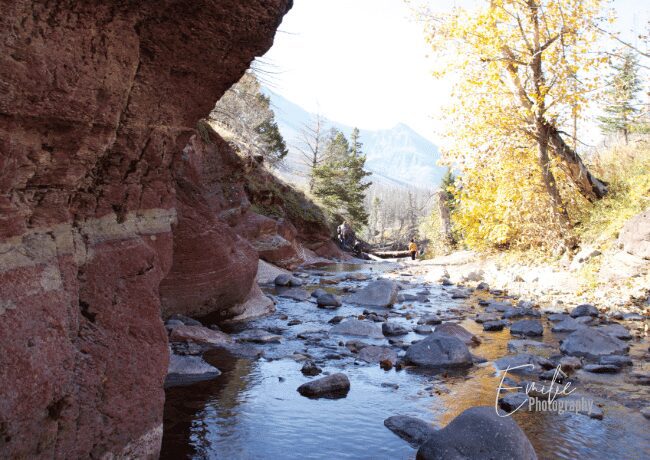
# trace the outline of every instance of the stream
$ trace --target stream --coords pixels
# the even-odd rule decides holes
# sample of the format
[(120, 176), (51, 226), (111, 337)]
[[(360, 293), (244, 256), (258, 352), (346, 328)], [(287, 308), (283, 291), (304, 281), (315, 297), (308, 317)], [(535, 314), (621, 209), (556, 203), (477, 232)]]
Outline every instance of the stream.
[[(366, 308), (345, 303), (335, 310), (317, 308), (314, 299), (298, 300), (281, 297), (282, 290), (268, 286), (262, 289), (277, 301), (274, 315), (221, 329), (237, 338), (244, 330), (256, 328), (281, 336), (280, 343), (254, 344), (265, 353), (261, 358), (246, 357), (221, 349), (213, 349), (203, 353), (203, 358), (223, 373), (214, 379), (166, 389), (162, 459), (414, 459), (417, 450), (385, 427), (383, 421), (392, 415), (412, 415), (441, 428), (467, 408), (479, 405), (494, 406), (501, 377), (492, 361), (509, 354), (507, 344), (514, 338), (507, 327), (497, 332), (487, 332), (471, 318), (483, 311), (477, 300), (507, 302), (514, 299), (493, 296), (485, 291), (474, 291), (468, 299), (452, 299), (451, 294), (458, 287), (427, 283), (407, 273), (397, 263), (339, 264), (300, 272), (307, 293), (321, 287), (344, 298), (347, 291), (359, 289), (378, 276), (390, 278), (402, 285), (401, 294), (412, 294), (417, 300), (398, 303), (391, 309), (379, 308), (371, 309), (412, 330), (424, 315), (439, 314), (443, 321), (455, 321), (481, 339), (480, 344), (469, 349), (479, 359), (467, 371), (435, 372), (411, 368), (383, 370), (379, 365), (360, 362), (344, 343), (357, 339), (367, 344), (390, 346), (402, 355), (407, 344), (426, 336), (412, 332), (394, 339), (392, 346), (387, 338), (347, 337), (328, 334), (333, 316), (358, 317)], [(634, 365), (616, 374), (597, 374), (578, 370), (571, 377), (576, 394), (592, 400), (603, 412), (603, 419), (590, 418), (587, 414), (519, 411), (512, 416), (531, 441), (540, 459), (553, 458), (650, 458), (650, 423), (639, 411), (650, 399), (649, 386), (629, 382), (631, 369), (648, 373), (648, 339), (633, 339), (628, 342)], [(351, 388), (347, 396), (337, 399), (303, 397), (295, 390), (303, 383), (337, 371), (349, 376)], [(552, 323), (543, 315), (544, 333), (541, 338), (530, 338), (549, 344), (546, 355), (559, 354), (559, 341), (568, 334), (551, 332)], [(307, 356), (324, 371), (318, 377), (308, 377), (300, 372)], [(329, 279), (334, 284), (321, 284), (322, 279)]]

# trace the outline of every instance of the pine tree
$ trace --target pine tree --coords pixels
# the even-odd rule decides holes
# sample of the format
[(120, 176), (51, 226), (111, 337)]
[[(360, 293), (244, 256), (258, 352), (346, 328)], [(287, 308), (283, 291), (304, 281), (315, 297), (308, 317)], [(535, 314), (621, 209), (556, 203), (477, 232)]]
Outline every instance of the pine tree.
[(217, 103), (210, 114), (210, 120), (216, 123), (228, 132), (230, 141), (242, 152), (247, 152), (252, 155), (260, 155), (272, 166), (278, 166), (289, 151), (277, 125), (269, 97), (262, 94), (260, 85), (254, 73), (248, 71), (233, 87), (229, 89)]
[(371, 184), (363, 180), (371, 174), (364, 169), (366, 159), (361, 150), (362, 145), (359, 139), (359, 133), (356, 128), (353, 132), (353, 143), (350, 144), (344, 134), (336, 129), (332, 129), (329, 140), (325, 149), (325, 161), (313, 169), (314, 186), (313, 191), (314, 195), (320, 199), (322, 203), (329, 212), (341, 216), (353, 226), (355, 230), (359, 230), (368, 223), (368, 214), (364, 208), (365, 191)]
[(641, 89), (641, 83), (638, 74), (639, 67), (636, 55), (631, 51), (626, 51), (621, 58), (622, 62), (618, 65), (613, 65), (614, 73), (609, 81), (608, 89), (605, 95), (607, 105), (604, 110), (607, 115), (599, 118), (602, 131), (606, 133), (622, 133), (626, 144), (628, 143), (628, 136), (637, 116), (639, 111), (636, 106), (638, 93)]

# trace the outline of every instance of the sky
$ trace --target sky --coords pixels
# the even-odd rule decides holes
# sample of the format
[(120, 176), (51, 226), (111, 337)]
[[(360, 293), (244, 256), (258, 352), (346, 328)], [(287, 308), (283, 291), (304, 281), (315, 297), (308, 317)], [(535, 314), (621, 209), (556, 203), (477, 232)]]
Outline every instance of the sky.
[[(257, 66), (265, 70), (262, 81), (274, 91), (311, 112), (318, 112), (330, 119), (349, 125), (369, 129), (389, 128), (400, 122), (405, 123), (435, 143), (439, 142), (436, 117), (449, 101), (451, 83), (446, 80), (436, 80), (431, 74), (433, 64), (428, 52), (421, 25), (417, 23), (407, 3), (403, 0), (294, 0), (294, 6), (285, 17), (276, 35), (273, 47), (260, 60)], [(628, 30), (641, 28), (650, 18), (650, 5), (638, 0), (614, 0), (611, 4), (620, 19), (616, 28), (632, 38)], [(428, 2), (436, 10), (444, 11), (455, 6), (471, 6), (476, 0), (439, 0)]]

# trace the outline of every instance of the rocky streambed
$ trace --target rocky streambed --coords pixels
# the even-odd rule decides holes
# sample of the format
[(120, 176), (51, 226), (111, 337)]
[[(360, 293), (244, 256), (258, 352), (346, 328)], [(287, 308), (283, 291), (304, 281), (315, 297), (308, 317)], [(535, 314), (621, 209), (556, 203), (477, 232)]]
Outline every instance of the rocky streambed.
[[(491, 290), (484, 283), (471, 287), (456, 286), (444, 278), (437, 283), (426, 282), (398, 263), (348, 264), (306, 269), (281, 276), (262, 289), (277, 302), (274, 314), (243, 323), (216, 326), (179, 316), (166, 321), (172, 355), (167, 383), (162, 458), (392, 458), (485, 458), (486, 452), (504, 458), (650, 458), (650, 364), (646, 333), (648, 317), (637, 314), (605, 314), (589, 304), (566, 310), (553, 310)], [(544, 407), (549, 387), (556, 394), (554, 406)]]

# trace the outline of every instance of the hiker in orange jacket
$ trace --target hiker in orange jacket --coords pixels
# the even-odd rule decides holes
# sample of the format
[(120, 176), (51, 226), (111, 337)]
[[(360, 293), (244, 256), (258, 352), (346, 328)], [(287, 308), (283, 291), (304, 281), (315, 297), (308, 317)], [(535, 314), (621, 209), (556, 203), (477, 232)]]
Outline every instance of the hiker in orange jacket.
[(415, 242), (414, 238), (412, 238), (408, 246), (408, 249), (411, 255), (411, 259), (414, 260), (416, 259), (417, 249), (417, 245)]

